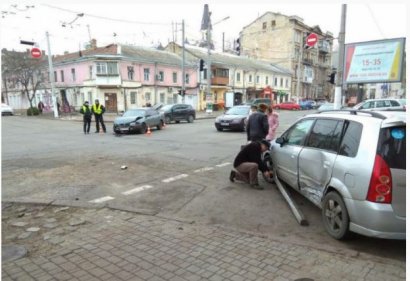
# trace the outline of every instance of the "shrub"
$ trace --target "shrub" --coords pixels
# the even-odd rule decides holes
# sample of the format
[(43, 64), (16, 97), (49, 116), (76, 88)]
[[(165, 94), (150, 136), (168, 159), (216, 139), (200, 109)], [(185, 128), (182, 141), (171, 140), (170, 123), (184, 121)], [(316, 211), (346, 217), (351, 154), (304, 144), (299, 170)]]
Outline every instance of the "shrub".
[(39, 115), (39, 111), (38, 108), (34, 107), (30, 107), (32, 108), (28, 108), (27, 111), (27, 116), (38, 115)]

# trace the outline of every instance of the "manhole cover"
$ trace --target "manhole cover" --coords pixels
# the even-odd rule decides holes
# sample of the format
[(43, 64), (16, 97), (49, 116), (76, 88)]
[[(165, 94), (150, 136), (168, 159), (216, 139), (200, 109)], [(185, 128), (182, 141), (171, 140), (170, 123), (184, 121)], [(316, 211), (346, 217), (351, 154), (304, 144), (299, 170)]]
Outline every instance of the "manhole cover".
[(2, 245), (2, 260), (3, 262), (8, 261), (13, 261), (24, 257), (27, 253), (27, 251), (25, 247), (20, 245)]

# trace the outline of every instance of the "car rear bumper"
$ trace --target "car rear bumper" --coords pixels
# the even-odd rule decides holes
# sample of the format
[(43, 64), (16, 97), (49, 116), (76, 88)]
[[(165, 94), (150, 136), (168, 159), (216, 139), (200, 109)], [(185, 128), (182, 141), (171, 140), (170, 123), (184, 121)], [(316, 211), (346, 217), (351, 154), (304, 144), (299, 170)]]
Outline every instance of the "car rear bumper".
[(349, 213), (350, 221), (350, 230), (363, 235), (372, 237), (390, 239), (406, 239), (406, 218), (397, 216), (394, 212), (392, 206), (389, 204), (382, 204), (365, 201), (354, 200), (345, 198), (345, 202)]

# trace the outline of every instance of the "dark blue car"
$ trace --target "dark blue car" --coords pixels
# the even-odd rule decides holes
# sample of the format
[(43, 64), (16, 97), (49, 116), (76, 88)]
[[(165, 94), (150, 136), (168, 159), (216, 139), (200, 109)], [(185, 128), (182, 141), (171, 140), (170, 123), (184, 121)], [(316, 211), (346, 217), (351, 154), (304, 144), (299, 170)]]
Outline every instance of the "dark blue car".
[(299, 103), (300, 106), (302, 110), (306, 110), (313, 109), (315, 104), (316, 103), (312, 100), (301, 100)]

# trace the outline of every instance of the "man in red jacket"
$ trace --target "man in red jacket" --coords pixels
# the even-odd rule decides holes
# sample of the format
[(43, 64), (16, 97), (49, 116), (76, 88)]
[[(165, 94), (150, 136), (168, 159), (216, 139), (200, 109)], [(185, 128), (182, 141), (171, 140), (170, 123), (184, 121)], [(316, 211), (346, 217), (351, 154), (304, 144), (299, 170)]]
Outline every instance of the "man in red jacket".
[(273, 175), (272, 171), (269, 171), (269, 169), (262, 160), (262, 153), (266, 151), (270, 148), (270, 143), (266, 140), (262, 140), (260, 141), (255, 141), (248, 144), (239, 152), (234, 161), (234, 166), (235, 170), (232, 170), (229, 177), (231, 182), (237, 180), (249, 183), (252, 188), (259, 189), (264, 189), (258, 183), (258, 169), (262, 172), (268, 177)]

